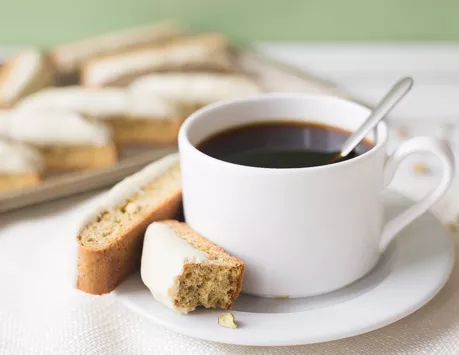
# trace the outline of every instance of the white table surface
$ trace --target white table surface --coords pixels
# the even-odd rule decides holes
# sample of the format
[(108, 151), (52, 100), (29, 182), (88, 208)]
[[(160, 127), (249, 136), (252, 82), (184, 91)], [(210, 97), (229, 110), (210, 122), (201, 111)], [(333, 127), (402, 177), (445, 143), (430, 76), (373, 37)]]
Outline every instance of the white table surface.
[(391, 117), (395, 119), (431, 119), (459, 123), (459, 44), (323, 44), (285, 43), (281, 44), (260, 42), (256, 45), (261, 51), (279, 59), (334, 82), (339, 87), (361, 99), (374, 104), (398, 78), (405, 76), (413, 76), (415, 83), (412, 91), (394, 111)]

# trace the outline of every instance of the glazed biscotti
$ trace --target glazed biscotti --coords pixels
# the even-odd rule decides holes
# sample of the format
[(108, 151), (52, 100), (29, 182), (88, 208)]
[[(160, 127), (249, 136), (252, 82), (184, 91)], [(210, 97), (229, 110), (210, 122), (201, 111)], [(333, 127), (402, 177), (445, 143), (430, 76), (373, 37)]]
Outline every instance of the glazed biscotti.
[(76, 86), (49, 88), (43, 90), (20, 101), (17, 105), (17, 110), (32, 112), (47, 110), (66, 110), (76, 112), (83, 115), (106, 123), (112, 130), (115, 143), (120, 146), (136, 144), (169, 144), (176, 143), (179, 128), (183, 120), (182, 113), (179, 106), (167, 99), (156, 95), (132, 95), (127, 90), (120, 88), (105, 88), (95, 89)]
[(66, 77), (71, 77), (77, 74), (81, 65), (84, 61), (98, 56), (121, 52), (131, 49), (135, 47), (154, 43), (164, 41), (179, 35), (182, 31), (179, 26), (171, 21), (167, 21), (156, 24), (143, 26), (126, 30), (117, 31), (109, 34), (104, 34), (61, 45), (50, 49), (48, 53), (50, 60), (60, 75)]
[(7, 109), (0, 109), (0, 138), (9, 136), (8, 135), (8, 128), (11, 114), (11, 110)]
[(32, 148), (25, 145), (25, 144), (4, 138), (0, 138), (0, 192), (19, 188), (28, 187), (37, 184), (41, 181), (41, 177), (44, 167), (44, 162), (39, 152)]
[(130, 104), (125, 114), (118, 117), (112, 117), (106, 121), (112, 129), (116, 143), (122, 147), (130, 145), (143, 144), (176, 144), (179, 130), (183, 121), (186, 117), (181, 107), (172, 101), (165, 98), (151, 95), (130, 95)]
[(20, 99), (52, 84), (53, 80), (53, 73), (45, 57), (38, 48), (27, 48), (14, 53), (5, 60), (5, 63), (0, 70), (0, 107), (6, 108), (11, 107)]
[(29, 112), (12, 110), (8, 125), (7, 132), (9, 137), (35, 147), (44, 157), (46, 171), (68, 171), (107, 167), (117, 162), (117, 151), (111, 137), (111, 130), (102, 123), (88, 120), (76, 112), (53, 110), (48, 110)]
[(144, 283), (150, 290), (155, 299), (177, 312), (187, 313), (199, 307), (229, 309), (241, 291), (244, 272), (244, 263), (239, 259), (228, 254), (224, 250), (197, 233), (184, 223), (173, 221), (153, 222), (146, 231), (142, 254), (141, 269), (141, 276)]
[(163, 44), (142, 47), (121, 53), (96, 58), (88, 61), (82, 65), (82, 74), (81, 81), (82, 85), (88, 87), (119, 86), (125, 86), (138, 77), (151, 72), (164, 71), (180, 71), (201, 70), (232, 71), (234, 63), (228, 50), (229, 42), (225, 37), (219, 34), (201, 34), (192, 36), (183, 36)]
[(221, 100), (235, 98), (260, 93), (261, 89), (253, 80), (241, 75), (214, 73), (157, 73), (141, 77), (134, 81), (128, 88), (131, 93), (135, 95), (148, 95), (159, 96), (178, 103), (181, 105), (185, 115), (191, 114), (195, 110), (208, 104)]
[(10, 138), (8, 133), (11, 119), (11, 110), (4, 109), (0, 111), (0, 192), (6, 191), (14, 189), (32, 186), (41, 182), (45, 166), (43, 157), (37, 150), (30, 146)]
[(151, 222), (177, 218), (181, 205), (181, 191), (180, 170), (178, 154), (171, 154), (149, 165), (142, 170), (120, 182), (111, 189), (105, 197), (101, 206), (86, 219), (77, 237), (78, 247), (78, 265), (77, 288), (87, 293), (96, 294), (104, 294), (110, 292), (129, 275), (139, 269), (140, 265), (143, 240), (146, 228)]

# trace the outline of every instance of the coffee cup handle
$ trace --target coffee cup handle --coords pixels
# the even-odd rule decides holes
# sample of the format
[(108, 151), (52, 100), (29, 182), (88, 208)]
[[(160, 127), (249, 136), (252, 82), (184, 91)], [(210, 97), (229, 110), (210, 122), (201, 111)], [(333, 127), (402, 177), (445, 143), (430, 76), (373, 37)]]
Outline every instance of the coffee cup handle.
[(453, 153), (450, 147), (444, 142), (438, 139), (429, 137), (415, 137), (401, 144), (391, 156), (387, 159), (384, 170), (384, 183), (386, 187), (392, 181), (400, 163), (409, 156), (416, 153), (431, 153), (435, 155), (441, 163), (442, 169), (442, 176), (438, 185), (420, 201), (414, 204), (386, 223), (382, 230), (380, 246), (381, 251), (384, 251), (397, 234), (405, 227), (429, 209), (446, 191), (451, 183), (454, 176), (455, 161)]

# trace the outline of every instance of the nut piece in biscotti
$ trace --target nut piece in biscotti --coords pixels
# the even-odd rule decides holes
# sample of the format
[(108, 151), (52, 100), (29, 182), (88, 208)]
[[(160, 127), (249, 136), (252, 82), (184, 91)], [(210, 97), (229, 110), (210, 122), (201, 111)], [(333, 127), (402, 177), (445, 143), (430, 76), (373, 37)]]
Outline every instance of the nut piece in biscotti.
[(148, 225), (153, 222), (174, 218), (180, 213), (181, 203), (181, 189), (180, 170), (178, 154), (171, 154), (149, 165), (137, 173), (125, 179), (113, 187), (104, 198), (102, 204), (84, 223), (77, 237), (78, 247), (78, 265), (77, 288), (87, 293), (96, 294), (103, 294), (111, 292), (128, 276), (139, 269), (140, 265), (143, 240), (145, 231)]
[(236, 329), (237, 328), (237, 324), (236, 324), (234, 315), (230, 312), (229, 312), (222, 314), (218, 319), (218, 324), (223, 327), (232, 329)]
[(8, 108), (13, 106), (18, 100), (39, 90), (46, 86), (50, 86), (53, 82), (53, 72), (47, 60), (41, 51), (36, 48), (27, 48), (14, 53), (7, 57), (4, 64), (0, 70), (0, 107)]
[(142, 255), (141, 276), (144, 283), (149, 289), (155, 299), (176, 312), (187, 313), (199, 307), (229, 309), (241, 291), (244, 272), (244, 263), (239, 259), (228, 254), (224, 250), (190, 228), (187, 224), (176, 221), (153, 222), (146, 231)]

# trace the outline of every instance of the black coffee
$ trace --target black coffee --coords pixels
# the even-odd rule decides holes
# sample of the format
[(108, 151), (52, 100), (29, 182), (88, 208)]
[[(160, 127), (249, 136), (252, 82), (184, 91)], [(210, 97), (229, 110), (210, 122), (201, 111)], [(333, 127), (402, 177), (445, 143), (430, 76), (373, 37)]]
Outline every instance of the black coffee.
[(295, 121), (277, 121), (275, 122), (263, 122), (240, 126), (218, 133), (206, 139), (198, 145), (198, 149), (204, 153), (220, 160), (236, 164), (248, 166), (270, 168), (299, 168), (325, 165), (340, 161), (351, 159), (366, 152), (372, 148), (372, 144), (366, 141), (361, 142), (346, 158), (336, 159), (342, 145), (351, 133), (336, 128), (324, 125)]

